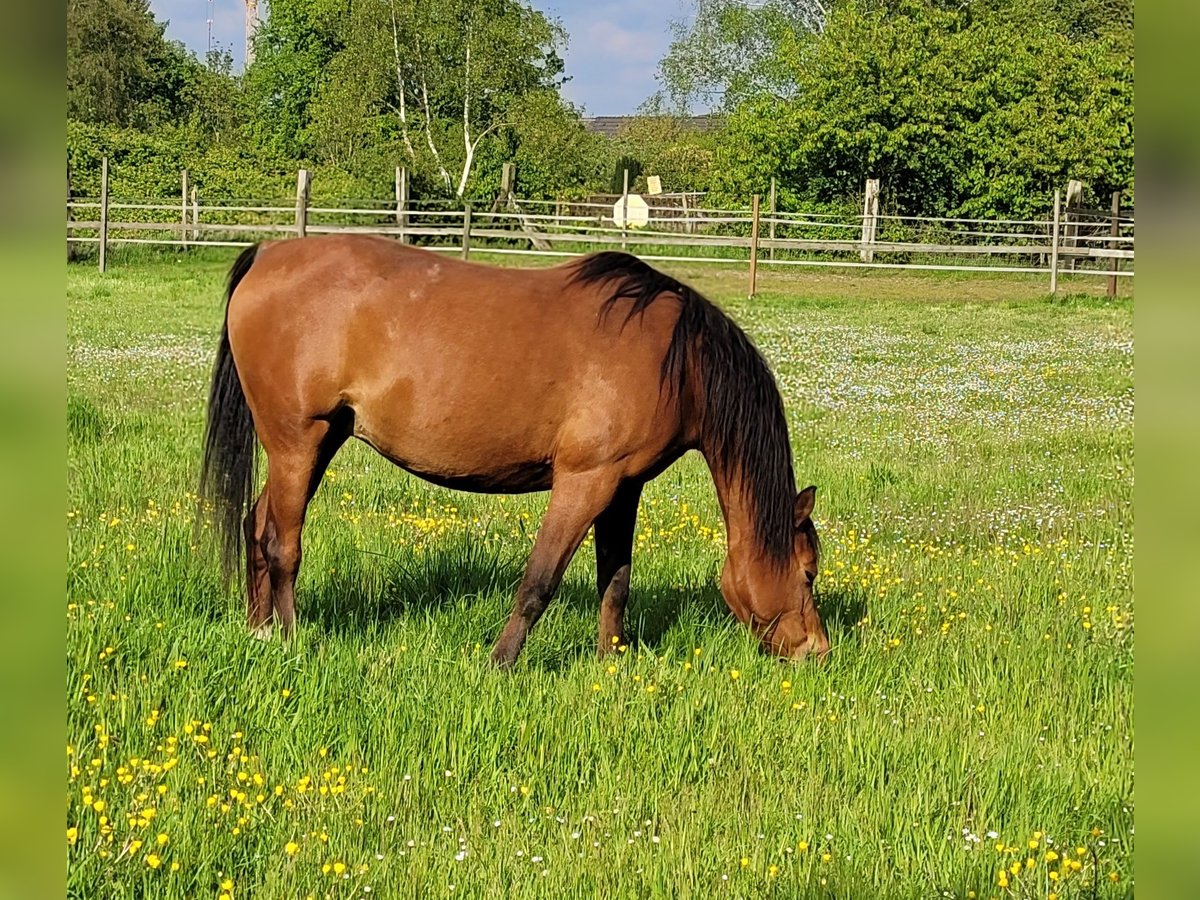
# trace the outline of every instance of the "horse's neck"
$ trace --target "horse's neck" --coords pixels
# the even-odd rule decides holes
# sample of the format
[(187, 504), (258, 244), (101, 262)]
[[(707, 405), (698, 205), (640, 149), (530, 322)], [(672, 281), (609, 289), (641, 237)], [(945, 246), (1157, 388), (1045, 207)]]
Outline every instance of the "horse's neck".
[(753, 502), (748, 491), (744, 490), (741, 475), (734, 467), (724, 468), (710, 455), (705, 455), (713, 478), (719, 503), (726, 528), (728, 552), (731, 557), (744, 558), (761, 555), (760, 541), (756, 529), (753, 512)]

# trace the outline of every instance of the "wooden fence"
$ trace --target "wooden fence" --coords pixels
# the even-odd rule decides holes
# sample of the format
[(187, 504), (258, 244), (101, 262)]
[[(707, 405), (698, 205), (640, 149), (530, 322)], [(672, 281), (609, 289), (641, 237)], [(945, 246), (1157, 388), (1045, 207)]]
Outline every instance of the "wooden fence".
[(867, 182), (862, 216), (838, 216), (777, 211), (773, 184), (766, 204), (756, 194), (748, 208), (713, 208), (703, 205), (703, 194), (682, 194), (648, 197), (645, 226), (633, 227), (628, 195), (577, 202), (522, 200), (510, 193), (487, 208), (409, 198), (407, 172), (398, 168), (394, 198), (314, 203), (310, 173), (300, 170), (294, 200), (202, 199), (183, 171), (177, 199), (110, 199), (107, 160), (103, 162), (100, 198), (70, 198), (67, 204), (68, 253), (81, 245), (97, 244), (99, 265), (103, 271), (112, 245), (243, 246), (258, 240), (310, 234), (353, 233), (385, 235), (432, 250), (469, 257), (473, 253), (569, 257), (599, 249), (625, 248), (648, 260), (748, 264), (752, 296), (758, 266), (798, 266), (1038, 274), (1047, 276), (1053, 293), (1062, 274), (1104, 276), (1113, 295), (1119, 278), (1133, 276), (1134, 220), (1115, 194), (1109, 211), (1065, 207), (1058, 192), (1048, 219), (969, 219), (886, 215), (878, 212), (879, 183)]

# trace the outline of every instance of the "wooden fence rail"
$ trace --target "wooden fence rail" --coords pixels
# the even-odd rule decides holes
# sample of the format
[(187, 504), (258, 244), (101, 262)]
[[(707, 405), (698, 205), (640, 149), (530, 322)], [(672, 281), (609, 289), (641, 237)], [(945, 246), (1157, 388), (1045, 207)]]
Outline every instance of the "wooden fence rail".
[(1113, 295), (1119, 279), (1133, 277), (1135, 222), (1116, 196), (1110, 213), (1072, 208), (1068, 217), (1058, 196), (1049, 220), (944, 218), (880, 214), (878, 207), (879, 185), (871, 182), (861, 217), (776, 211), (772, 191), (764, 212), (756, 195), (749, 209), (718, 209), (701, 207), (702, 195), (669, 195), (665, 204), (650, 196), (645, 226), (629, 218), (629, 195), (617, 195), (613, 203), (518, 200), (510, 194), (507, 209), (499, 201), (490, 209), (410, 199), (407, 171), (397, 169), (395, 198), (313, 203), (310, 172), (298, 172), (295, 201), (203, 200), (185, 170), (176, 198), (109, 199), (109, 166), (103, 161), (100, 197), (67, 199), (67, 241), (69, 251), (81, 245), (97, 245), (101, 270), (108, 264), (111, 245), (204, 246), (245, 246), (257, 240), (314, 234), (355, 233), (385, 235), (435, 251), (458, 252), (465, 260), (472, 252), (561, 257), (607, 248), (629, 248), (647, 260), (749, 264), (751, 296), (757, 265), (1048, 274), (1052, 293), (1057, 290), (1060, 274), (1104, 276)]

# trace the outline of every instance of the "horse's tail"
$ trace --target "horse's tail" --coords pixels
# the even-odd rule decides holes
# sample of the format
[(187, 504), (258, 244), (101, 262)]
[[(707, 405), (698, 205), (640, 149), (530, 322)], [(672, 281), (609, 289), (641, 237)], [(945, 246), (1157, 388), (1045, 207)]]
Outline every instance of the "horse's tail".
[(228, 304), (239, 283), (253, 265), (258, 248), (257, 243), (241, 253), (230, 270), (226, 295), (226, 320), (223, 325), (210, 388), (199, 489), (199, 497), (213, 507), (220, 541), (223, 575), (226, 584), (240, 566), (243, 540), (242, 522), (252, 498), (256, 479), (257, 439), (252, 416), (246, 401), (228, 338)]

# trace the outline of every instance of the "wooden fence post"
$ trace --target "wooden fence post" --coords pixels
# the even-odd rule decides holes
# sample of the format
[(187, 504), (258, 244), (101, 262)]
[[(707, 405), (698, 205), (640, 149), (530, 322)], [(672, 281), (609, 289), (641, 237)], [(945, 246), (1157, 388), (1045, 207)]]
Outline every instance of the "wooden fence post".
[[(1068, 183), (1067, 191), (1064, 198), (1062, 220), (1063, 230), (1062, 246), (1074, 249), (1078, 246), (1079, 221), (1080, 217), (1077, 211), (1082, 205), (1083, 199), (1083, 183), (1072, 178)], [(1069, 270), (1074, 271), (1077, 266), (1078, 258), (1074, 256), (1069, 256), (1067, 266)]]
[(308, 207), (310, 188), (310, 171), (301, 168), (298, 172), (297, 182), (296, 215), (295, 225), (297, 236), (302, 238), (306, 236)]
[(621, 247), (623, 251), (627, 249), (628, 213), (629, 181), (629, 171), (625, 167), (623, 178), (622, 209), (622, 236)]
[(462, 253), (462, 260), (469, 260), (472, 217), (472, 207), (469, 201), (464, 205), (463, 222)]
[(68, 155), (67, 164), (67, 181), (66, 198), (67, 204), (66, 208), (67, 214), (67, 261), (70, 262), (75, 260), (77, 254), (76, 245), (71, 239), (73, 229), (72, 224), (74, 218), (72, 206), (71, 170), (70, 159)]
[[(776, 238), (776, 222), (775, 222), (777, 206), (776, 191), (776, 176), (771, 177), (769, 200), (769, 238), (772, 243)], [(775, 247), (772, 245), (769, 249), (769, 258), (774, 261), (775, 255)]]
[(684, 220), (684, 232), (689, 234), (693, 233), (693, 225), (688, 204), (688, 194), (685, 192), (681, 194), (681, 201)]
[(409, 196), (408, 175), (406, 167), (397, 167), (395, 171), (396, 212), (395, 217), (396, 224), (399, 229), (399, 243), (407, 243), (407, 238), (406, 232), (408, 221), (407, 209)]
[(200, 229), (199, 231), (200, 217), (199, 206), (196, 186), (193, 185), (190, 189), (191, 211), (191, 218), (192, 224), (191, 235), (191, 239), (194, 243), (200, 241)]
[(879, 180), (868, 178), (865, 187), (862, 232), (862, 248), (860, 252), (861, 261), (867, 263), (873, 263), (874, 251), (871, 246), (876, 241), (879, 201)]
[(186, 250), (188, 243), (188, 231), (189, 218), (188, 195), (188, 171), (186, 168), (181, 171), (181, 215), (180, 238), (181, 243)]
[(100, 212), (99, 245), (98, 266), (101, 273), (105, 272), (107, 264), (109, 181), (109, 160), (107, 156), (102, 159)]
[(1050, 279), (1050, 292), (1053, 297), (1057, 292), (1057, 285), (1059, 254), (1059, 232), (1061, 208), (1061, 191), (1055, 190), (1051, 244)]
[[(1119, 221), (1121, 204), (1121, 191), (1113, 191), (1110, 224), (1110, 237), (1114, 238), (1109, 244), (1109, 249), (1116, 250), (1119, 242), (1115, 239), (1119, 237), (1120, 231)], [(1107, 297), (1116, 297), (1118, 279), (1116, 275), (1112, 274), (1107, 277)], [(1114, 257), (1110, 264), (1110, 272), (1115, 273), (1119, 270), (1119, 260)]]
[(756, 292), (756, 277), (760, 222), (760, 195), (754, 194), (752, 200), (752, 224), (750, 248), (749, 291), (748, 298), (753, 299)]

